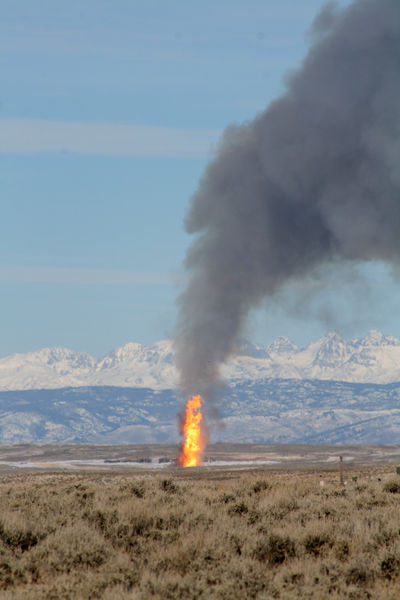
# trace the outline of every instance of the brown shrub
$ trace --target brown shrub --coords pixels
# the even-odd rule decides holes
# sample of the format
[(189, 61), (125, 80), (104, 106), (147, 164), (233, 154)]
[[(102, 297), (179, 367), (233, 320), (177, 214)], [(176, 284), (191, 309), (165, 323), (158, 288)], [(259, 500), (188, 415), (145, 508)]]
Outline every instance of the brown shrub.
[(355, 564), (349, 568), (346, 572), (346, 583), (349, 584), (360, 585), (364, 585), (370, 582), (374, 577), (374, 575), (370, 568), (364, 565)]
[(335, 557), (342, 561), (346, 560), (349, 557), (350, 553), (350, 545), (348, 540), (344, 539), (337, 539), (335, 542)]
[(104, 538), (95, 531), (82, 523), (77, 526), (72, 526), (61, 529), (50, 535), (39, 545), (31, 551), (29, 559), (27, 562), (28, 568), (32, 565), (36, 565), (40, 564), (45, 570), (49, 570), (53, 572), (64, 572), (68, 573), (76, 569), (85, 569), (97, 567), (104, 563), (109, 554)]
[(242, 515), (248, 513), (249, 510), (247, 505), (243, 502), (240, 502), (233, 505), (233, 506), (229, 508), (228, 513), (230, 515)]
[(303, 542), (305, 550), (308, 554), (315, 556), (319, 556), (323, 551), (326, 546), (332, 547), (335, 541), (328, 535), (324, 532), (320, 533), (310, 534), (306, 536)]
[(172, 479), (162, 479), (160, 482), (160, 489), (168, 493), (176, 493), (177, 491), (177, 487), (174, 483)]
[(291, 558), (295, 556), (295, 544), (290, 537), (276, 534), (272, 534), (264, 541), (262, 540), (258, 542), (253, 554), (256, 559), (260, 561), (268, 561), (269, 564), (274, 565), (282, 564), (287, 558)]
[(270, 482), (265, 479), (257, 479), (253, 484), (251, 488), (251, 491), (256, 494), (258, 494), (261, 492), (271, 489), (271, 485)]
[(398, 479), (393, 479), (386, 482), (383, 486), (383, 490), (390, 493), (395, 494), (396, 494), (400, 493), (400, 478)]
[(174, 598), (225, 600), (233, 598), (264, 600), (325, 599), (336, 600), (351, 599), (397, 600), (400, 581), (400, 539), (399, 528), (400, 494), (390, 492), (369, 477), (367, 469), (353, 472), (358, 481), (342, 490), (335, 477), (324, 476), (324, 489), (313, 472), (291, 473), (264, 471), (257, 474), (238, 471), (167, 469), (162, 473), (142, 471), (131, 478), (127, 472), (103, 474), (16, 474), (0, 476), (0, 600), (66, 600), (72, 598), (83, 600), (138, 600)]
[(388, 579), (392, 579), (399, 575), (400, 569), (400, 557), (392, 554), (387, 554), (382, 560), (380, 564), (381, 571), (384, 577)]

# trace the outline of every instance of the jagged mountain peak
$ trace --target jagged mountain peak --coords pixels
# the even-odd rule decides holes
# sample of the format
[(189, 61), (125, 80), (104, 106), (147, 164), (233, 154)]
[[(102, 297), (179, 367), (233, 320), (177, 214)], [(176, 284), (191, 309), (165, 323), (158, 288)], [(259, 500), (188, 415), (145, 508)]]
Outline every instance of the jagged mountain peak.
[(85, 352), (75, 351), (65, 347), (47, 347), (26, 353), (19, 353), (5, 357), (0, 360), (0, 365), (10, 364), (29, 364), (56, 365), (63, 362), (67, 362), (76, 366), (93, 366), (96, 360), (89, 354)]
[(132, 342), (128, 342), (122, 346), (113, 350), (105, 355), (104, 357), (99, 359), (99, 363), (106, 362), (118, 362), (128, 360), (141, 354), (146, 350), (146, 346), (139, 343)]
[(45, 359), (50, 364), (56, 363), (62, 361), (71, 361), (78, 364), (85, 363), (92, 364), (94, 360), (92, 356), (85, 352), (74, 351), (70, 349), (63, 347), (51, 347), (40, 350), (35, 353), (31, 353), (32, 355), (34, 354), (38, 357)]
[(384, 339), (384, 336), (379, 330), (373, 329), (368, 332), (368, 333), (363, 339), (364, 344), (377, 345), (381, 344)]
[(280, 336), (273, 342), (269, 345), (267, 349), (270, 354), (284, 354), (295, 353), (299, 351), (299, 349), (288, 337)]
[(343, 343), (346, 344), (348, 343), (346, 341), (340, 333), (335, 330), (333, 330), (322, 336), (319, 341), (324, 345), (335, 344)]
[(387, 336), (381, 333), (379, 330), (374, 329), (370, 330), (366, 336), (360, 340), (361, 345), (366, 346), (388, 346), (386, 345), (395, 346), (400, 346), (400, 340), (392, 336)]
[[(157, 367), (162, 371), (162, 363), (170, 368), (173, 361), (172, 344), (171, 340), (163, 340), (147, 346), (139, 343), (128, 343), (121, 347), (116, 349), (97, 361), (96, 367), (97, 371), (124, 368), (131, 371), (130, 378), (134, 377), (135, 368), (141, 371), (140, 379), (143, 383), (143, 370), (154, 371)], [(158, 374), (154, 372), (151, 377), (154, 384), (154, 378)]]
[(346, 340), (336, 331), (331, 331), (321, 338), (318, 342), (319, 347), (314, 358), (313, 363), (314, 366), (318, 366), (324, 368), (331, 368), (344, 363), (349, 357), (351, 352), (350, 347)]
[(47, 347), (29, 352), (26, 354), (19, 354), (16, 356), (25, 356), (31, 358), (40, 358), (43, 360), (55, 361), (69, 359), (78, 355), (87, 355), (87, 353), (75, 351), (65, 347), (57, 346), (55, 347)]

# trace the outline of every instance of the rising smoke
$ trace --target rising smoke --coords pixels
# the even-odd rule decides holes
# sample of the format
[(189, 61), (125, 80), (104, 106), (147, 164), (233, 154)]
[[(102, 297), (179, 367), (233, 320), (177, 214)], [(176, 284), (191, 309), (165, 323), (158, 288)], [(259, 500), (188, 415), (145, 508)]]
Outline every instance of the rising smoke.
[(393, 262), (400, 259), (400, 0), (357, 0), (344, 10), (330, 2), (317, 17), (310, 32), (310, 49), (300, 69), (291, 76), (284, 95), (248, 124), (230, 127), (224, 132), (216, 158), (209, 164), (192, 199), (185, 230), (197, 236), (188, 251), (185, 263), (189, 279), (186, 289), (180, 298), (180, 312), (175, 349), (176, 363), (180, 373), (182, 394), (202, 393), (207, 395), (219, 384), (219, 367), (233, 352), (248, 312), (265, 298), (273, 298), (290, 280), (306, 277), (325, 264), (376, 259)]

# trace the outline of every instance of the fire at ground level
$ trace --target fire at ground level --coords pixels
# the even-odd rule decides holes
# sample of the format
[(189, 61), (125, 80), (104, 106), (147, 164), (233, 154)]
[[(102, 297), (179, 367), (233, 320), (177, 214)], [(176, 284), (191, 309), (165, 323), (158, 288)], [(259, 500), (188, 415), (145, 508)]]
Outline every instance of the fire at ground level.
[(182, 438), (181, 448), (177, 462), (177, 466), (188, 467), (200, 466), (203, 462), (203, 455), (208, 439), (204, 426), (203, 415), (201, 411), (203, 400), (200, 395), (194, 395), (188, 399), (185, 410), (181, 417), (181, 422), (180, 426)]
[(173, 470), (182, 472), (253, 469), (273, 470), (321, 467), (331, 469), (338, 468), (339, 456), (343, 457), (344, 469), (353, 465), (389, 464), (400, 464), (400, 445), (370, 445), (366, 446), (340, 445), (235, 444), (208, 444), (203, 457), (203, 466), (177, 470), (176, 465), (180, 450), (178, 444), (98, 445), (86, 444), (24, 444), (0, 445), (0, 471), (41, 469), (52, 470), (108, 470), (141, 471), (149, 469)]

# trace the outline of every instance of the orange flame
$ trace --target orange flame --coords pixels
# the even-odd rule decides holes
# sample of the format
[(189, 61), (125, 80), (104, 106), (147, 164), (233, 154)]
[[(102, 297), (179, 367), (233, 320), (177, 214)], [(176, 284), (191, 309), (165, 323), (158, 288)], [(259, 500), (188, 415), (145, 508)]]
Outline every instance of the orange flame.
[(203, 451), (206, 441), (206, 436), (202, 428), (203, 416), (201, 412), (202, 398), (200, 395), (193, 395), (187, 402), (185, 412), (185, 418), (182, 429), (183, 437), (182, 447), (180, 455), (178, 459), (178, 466), (187, 467), (197, 466), (201, 465)]

